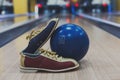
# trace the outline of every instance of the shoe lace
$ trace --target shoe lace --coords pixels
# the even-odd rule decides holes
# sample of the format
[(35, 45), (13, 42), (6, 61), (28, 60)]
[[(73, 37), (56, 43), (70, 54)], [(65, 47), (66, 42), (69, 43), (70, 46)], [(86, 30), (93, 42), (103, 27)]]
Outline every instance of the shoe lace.
[(56, 60), (61, 60), (63, 57), (56, 54), (56, 52), (54, 52), (42, 49), (39, 49), (42, 54), (47, 56), (48, 57), (49, 57)]
[(37, 35), (42, 32), (45, 28), (46, 27), (40, 27), (42, 28), (37, 31), (34, 30), (27, 36), (26, 37), (27, 40), (30, 40)]

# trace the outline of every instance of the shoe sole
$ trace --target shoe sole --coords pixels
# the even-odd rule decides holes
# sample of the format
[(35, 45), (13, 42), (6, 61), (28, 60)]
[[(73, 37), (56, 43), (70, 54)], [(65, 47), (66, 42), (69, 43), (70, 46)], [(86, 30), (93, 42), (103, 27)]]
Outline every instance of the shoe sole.
[(20, 66), (20, 70), (21, 72), (30, 73), (34, 73), (40, 71), (53, 72), (63, 72), (73, 70), (78, 68), (79, 66), (79, 64), (77, 65), (76, 66), (64, 69), (56, 70), (47, 69), (41, 68), (36, 68), (24, 67)]

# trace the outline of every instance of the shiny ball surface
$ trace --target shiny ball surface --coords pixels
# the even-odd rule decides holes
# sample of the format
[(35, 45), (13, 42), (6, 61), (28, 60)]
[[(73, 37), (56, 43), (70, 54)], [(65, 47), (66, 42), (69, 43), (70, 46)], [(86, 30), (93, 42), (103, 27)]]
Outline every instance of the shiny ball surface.
[(80, 28), (82, 27), (74, 24), (65, 24), (57, 28), (54, 32), (54, 33), (51, 38), (50, 43), (50, 44), (52, 51), (56, 52), (58, 55), (69, 58), (72, 58), (78, 61), (79, 60), (81, 60), (86, 54), (88, 50), (89, 46), (89, 40), (88, 36), (84, 30), (85, 29)]

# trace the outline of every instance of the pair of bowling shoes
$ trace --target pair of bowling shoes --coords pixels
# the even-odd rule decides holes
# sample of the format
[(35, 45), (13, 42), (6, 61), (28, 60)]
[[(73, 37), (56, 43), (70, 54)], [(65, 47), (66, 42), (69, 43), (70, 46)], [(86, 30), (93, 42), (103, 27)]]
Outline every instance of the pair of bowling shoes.
[(33, 72), (42, 71), (55, 72), (59, 72), (71, 70), (75, 69), (79, 67), (79, 63), (75, 60), (70, 58), (65, 58), (61, 56), (57, 55), (57, 53), (55, 52), (48, 51), (41, 48), (48, 40), (51, 36), (55, 30), (57, 26), (59, 20), (58, 18), (54, 18), (50, 20), (47, 24), (45, 28), (41, 31), (35, 31), (31, 32), (31, 34), (26, 38), (30, 40), (28, 45), (20, 54), (21, 58), (20, 56), (20, 70), (23, 72)]

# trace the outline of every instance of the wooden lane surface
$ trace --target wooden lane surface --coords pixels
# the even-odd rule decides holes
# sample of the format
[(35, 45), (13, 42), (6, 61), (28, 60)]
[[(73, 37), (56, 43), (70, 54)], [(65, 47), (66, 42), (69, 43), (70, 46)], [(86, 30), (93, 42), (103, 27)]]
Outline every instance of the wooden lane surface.
[[(120, 80), (120, 40), (112, 35), (100, 29), (88, 22), (83, 19), (79, 19), (78, 17), (65, 17), (61, 19), (58, 25), (64, 24), (68, 22), (73, 23), (80, 25), (84, 28), (88, 35), (90, 40), (90, 47), (88, 52), (86, 56), (80, 61), (79, 60), (80, 65), (80, 69), (75, 71), (60, 73), (49, 73), (45, 72), (31, 73), (21, 73), (19, 70), (19, 58), (20, 60), (19, 52), (20, 52), (27, 46), (28, 42), (25, 38), (31, 31), (26, 33), (18, 38), (9, 43), (0, 49), (0, 80)], [(49, 46), (49, 40), (44, 46), (45, 49), (51, 48)], [(36, 29), (38, 29), (37, 27)]]

